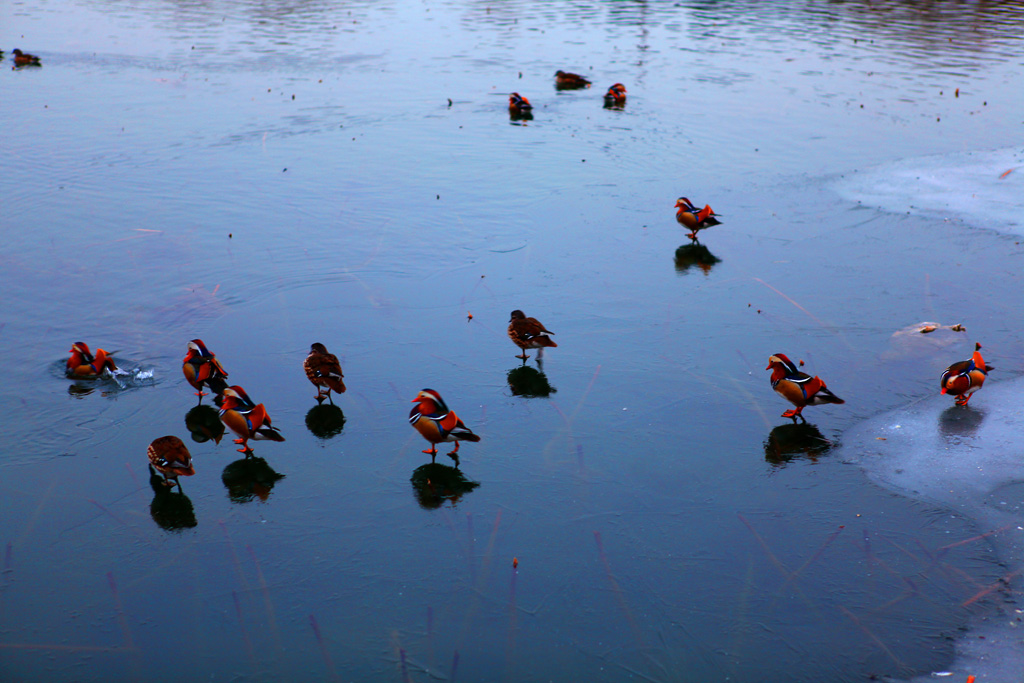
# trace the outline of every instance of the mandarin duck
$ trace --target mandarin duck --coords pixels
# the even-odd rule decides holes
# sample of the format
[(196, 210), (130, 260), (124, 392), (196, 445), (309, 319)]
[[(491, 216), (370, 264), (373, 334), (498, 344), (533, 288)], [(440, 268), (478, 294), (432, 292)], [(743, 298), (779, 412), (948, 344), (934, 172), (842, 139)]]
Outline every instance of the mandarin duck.
[(66, 373), (69, 377), (78, 378), (94, 378), (99, 376), (106, 370), (113, 372), (118, 370), (112, 359), (106, 351), (101, 348), (97, 349), (94, 356), (86, 343), (79, 341), (73, 344), (70, 350), (71, 355), (66, 364)]
[(565, 72), (558, 70), (555, 75), (556, 87), (559, 89), (570, 89), (587, 88), (591, 86), (591, 82), (587, 79), (577, 74), (569, 72)]
[(696, 242), (698, 231), (721, 223), (714, 212), (708, 204), (702, 209), (698, 209), (685, 197), (680, 197), (674, 206), (678, 209), (675, 220), (692, 231), (686, 235), (692, 240)]
[(525, 114), (531, 112), (533, 107), (527, 98), (515, 92), (512, 92), (509, 97), (509, 111), (513, 114)]
[(819, 377), (812, 377), (798, 370), (796, 365), (784, 354), (780, 353), (770, 356), (766, 370), (773, 370), (770, 380), (774, 390), (783, 397), (796, 406), (797, 408), (788, 410), (780, 416), (792, 418), (795, 424), (797, 417), (805, 420), (801, 414), (802, 409), (809, 405), (819, 405), (829, 403), (842, 404), (846, 402), (834, 395)]
[(176, 436), (164, 436), (153, 441), (148, 447), (147, 452), (151, 472), (162, 477), (164, 485), (169, 488), (177, 484), (180, 489), (179, 476), (191, 476), (195, 474), (192, 462), (192, 457), (184, 443)]
[(616, 83), (610, 87), (604, 96), (605, 106), (621, 106), (625, 104), (626, 100), (626, 89), (624, 85), (620, 83)]
[[(322, 343), (313, 343), (310, 348), (310, 354), (304, 359), (303, 366), (307, 377), (312, 384), (318, 388), (316, 399), (319, 405), (326, 397), (329, 401), (332, 390), (340, 394), (346, 391), (341, 367), (337, 357), (329, 352)], [(326, 394), (323, 393), (326, 387)]]
[(216, 396), (220, 396), (227, 387), (226, 379), (228, 375), (219, 362), (214, 354), (209, 351), (201, 339), (192, 339), (188, 344), (188, 351), (186, 356), (183, 360), (183, 373), (189, 384), (196, 390), (196, 394), (201, 402), (206, 393), (201, 390), (204, 384), (213, 391)]
[(222, 394), (223, 400), (219, 414), (224, 425), (240, 437), (233, 442), (243, 446), (237, 451), (248, 456), (254, 451), (248, 445), (249, 439), (281, 442), (285, 441), (279, 430), (271, 425), (271, 419), (263, 404), (255, 404), (248, 396), (242, 387), (234, 385), (225, 389)]
[(522, 311), (517, 309), (511, 312), (507, 333), (512, 342), (523, 350), (523, 354), (515, 356), (525, 362), (529, 355), (524, 352), (528, 349), (538, 349), (538, 359), (541, 359), (544, 347), (557, 347), (556, 343), (547, 335), (555, 334), (548, 330), (536, 318), (526, 317)]
[(955, 397), (955, 404), (961, 406), (967, 404), (973, 393), (981, 388), (991, 367), (987, 367), (980, 353), (981, 344), (976, 342), (975, 351), (970, 359), (952, 364), (942, 374), (940, 380), (941, 394), (949, 394)]
[(19, 49), (15, 49), (11, 52), (14, 56), (14, 62), (16, 66), (41, 66), (39, 57), (28, 53), (24, 53)]
[(433, 463), (437, 453), (436, 444), (443, 442), (455, 442), (455, 449), (448, 454), (455, 462), (458, 468), (459, 460), (457, 454), (461, 441), (480, 442), (480, 437), (471, 431), (454, 412), (448, 408), (438, 392), (430, 389), (422, 389), (412, 402), (419, 404), (410, 411), (409, 420), (413, 427), (427, 440), (432, 444), (431, 449), (422, 452), (431, 455)]

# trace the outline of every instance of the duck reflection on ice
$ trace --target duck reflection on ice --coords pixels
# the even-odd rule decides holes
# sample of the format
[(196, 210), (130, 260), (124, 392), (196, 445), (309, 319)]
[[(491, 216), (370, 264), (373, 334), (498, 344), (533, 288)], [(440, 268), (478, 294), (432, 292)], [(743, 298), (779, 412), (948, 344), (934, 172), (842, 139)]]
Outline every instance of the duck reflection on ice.
[(425, 509), (436, 509), (440, 507), (448, 500), (454, 507), (463, 496), (480, 486), (479, 482), (469, 480), (458, 468), (439, 463), (427, 463), (415, 469), (410, 479), (418, 504)]
[(150, 506), (150, 513), (153, 520), (159, 527), (167, 531), (179, 532), (185, 529), (197, 527), (197, 521), (191, 500), (182, 491), (167, 486), (164, 478), (150, 469), (150, 485), (155, 495)]
[(95, 384), (79, 380), (68, 385), (68, 392), (72, 397), (80, 399), (91, 394), (95, 391)]
[(346, 419), (341, 408), (331, 403), (326, 404), (319, 404), (311, 408), (307, 413), (305, 420), (306, 428), (315, 436), (324, 440), (329, 439), (341, 433), (345, 425)]
[(508, 385), (513, 395), (529, 398), (534, 397), (546, 397), (558, 391), (549, 382), (543, 371), (540, 359), (537, 359), (538, 369), (525, 365), (514, 368), (508, 371), (507, 376)]
[(722, 261), (712, 253), (707, 247), (699, 243), (692, 243), (679, 246), (675, 253), (675, 268), (679, 274), (686, 274), (691, 268), (697, 267), (706, 275), (708, 275), (713, 266)]
[(775, 466), (783, 466), (793, 459), (806, 458), (814, 462), (834, 445), (820, 431), (815, 425), (804, 422), (783, 424), (772, 429), (764, 443), (765, 460)]
[(973, 405), (967, 406), (953, 405), (944, 410), (939, 416), (938, 425), (940, 433), (948, 440), (963, 437), (973, 437), (981, 426), (985, 418), (986, 412)]
[(275, 484), (286, 476), (272, 469), (265, 459), (251, 455), (228, 464), (224, 469), (221, 476), (223, 484), (227, 489), (230, 500), (235, 503), (247, 503), (256, 498), (266, 502)]
[(219, 417), (218, 410), (208, 405), (199, 404), (190, 409), (185, 416), (185, 425), (191, 435), (192, 440), (197, 443), (204, 443), (212, 439), (219, 444), (225, 432), (225, 428)]

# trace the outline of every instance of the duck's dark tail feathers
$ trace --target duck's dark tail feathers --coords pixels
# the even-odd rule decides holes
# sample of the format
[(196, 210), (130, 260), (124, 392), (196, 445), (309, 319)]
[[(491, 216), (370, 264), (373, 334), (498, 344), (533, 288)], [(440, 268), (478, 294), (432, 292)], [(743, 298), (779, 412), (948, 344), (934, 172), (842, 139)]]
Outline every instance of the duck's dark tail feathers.
[(205, 381), (207, 386), (217, 397), (220, 397), (228, 386), (225, 380), (220, 377), (211, 377)]
[(269, 440), (277, 442), (283, 442), (285, 439), (277, 428), (267, 425), (263, 425), (257, 431), (256, 438), (265, 440)]
[(826, 387), (822, 387), (818, 395), (823, 403), (843, 404), (846, 402), (834, 394)]

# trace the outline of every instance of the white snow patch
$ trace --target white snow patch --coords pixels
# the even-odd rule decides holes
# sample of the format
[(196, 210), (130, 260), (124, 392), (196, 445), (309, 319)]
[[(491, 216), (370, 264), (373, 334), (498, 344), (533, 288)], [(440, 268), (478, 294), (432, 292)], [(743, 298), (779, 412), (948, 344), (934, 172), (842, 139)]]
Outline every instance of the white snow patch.
[(1001, 150), (968, 152), (921, 157), (890, 162), (867, 170), (851, 172), (835, 182), (835, 188), (840, 195), (849, 200), (895, 213), (907, 213), (939, 218), (960, 220), (970, 225), (1016, 234), (1024, 234), (1024, 148), (1010, 148)]

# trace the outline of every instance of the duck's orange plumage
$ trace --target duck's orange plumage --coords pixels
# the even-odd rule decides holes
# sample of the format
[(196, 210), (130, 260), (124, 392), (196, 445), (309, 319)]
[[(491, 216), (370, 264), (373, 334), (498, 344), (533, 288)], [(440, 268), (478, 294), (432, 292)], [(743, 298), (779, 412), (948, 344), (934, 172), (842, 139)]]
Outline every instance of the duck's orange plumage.
[(80, 341), (74, 343), (70, 350), (70, 356), (66, 363), (66, 373), (69, 377), (80, 378), (94, 378), (100, 376), (105, 370), (116, 371), (117, 368), (113, 360), (106, 351), (99, 347), (94, 355), (86, 343)]
[(247, 443), (249, 439), (260, 440), (270, 440), (280, 442), (285, 440), (278, 429), (272, 426), (270, 417), (262, 403), (256, 405), (241, 386), (233, 385), (222, 392), (223, 400), (220, 411), (220, 417), (225, 426), (240, 437), (233, 441), (243, 447), (237, 450), (247, 456), (253, 452)]
[(460, 441), (480, 442), (480, 437), (471, 431), (454, 412), (448, 408), (439, 393), (431, 389), (422, 389), (412, 401), (418, 404), (410, 411), (409, 420), (413, 427), (432, 445), (431, 449), (422, 451), (431, 455), (433, 463), (437, 453), (436, 444), (444, 442), (455, 442), (455, 448), (448, 455), (459, 465), (458, 453)]
[(303, 365), (306, 375), (312, 384), (318, 388), (316, 399), (320, 404), (324, 398), (330, 399), (331, 390), (340, 394), (346, 392), (346, 387), (344, 383), (342, 369), (336, 356), (330, 353), (322, 343), (312, 343), (309, 354), (304, 360)]
[(570, 89), (587, 88), (591, 86), (591, 81), (578, 74), (559, 70), (555, 73), (556, 87), (560, 89)]
[(711, 226), (721, 224), (716, 215), (709, 205), (705, 205), (703, 209), (698, 209), (685, 197), (680, 197), (674, 205), (677, 209), (676, 218), (677, 222), (691, 230), (687, 235), (691, 240), (696, 241), (698, 232)]
[(942, 374), (940, 380), (940, 393), (954, 396), (956, 405), (966, 405), (974, 393), (982, 387), (988, 373), (992, 368), (987, 366), (980, 353), (981, 343), (976, 343), (975, 351), (970, 359), (952, 364)]
[(532, 105), (526, 97), (520, 95), (519, 93), (514, 92), (509, 95), (509, 108), (510, 112), (517, 113), (527, 112), (532, 110)]
[(40, 66), (40, 58), (37, 56), (23, 52), (19, 49), (14, 49), (12, 53), (14, 57), (15, 66)]
[(226, 381), (228, 374), (223, 368), (214, 354), (209, 351), (201, 339), (193, 339), (188, 344), (188, 352), (183, 361), (183, 374), (190, 385), (196, 390), (196, 394), (201, 400), (206, 393), (201, 390), (204, 384), (219, 396), (228, 386)]
[(621, 105), (626, 103), (626, 89), (624, 85), (620, 83), (616, 83), (610, 87), (604, 96), (605, 103), (608, 105)]
[(192, 462), (192, 457), (184, 443), (177, 436), (164, 436), (155, 440), (148, 446), (147, 453), (151, 469), (163, 477), (165, 486), (171, 487), (177, 484), (180, 490), (179, 476), (192, 476), (195, 472)]
[(509, 337), (523, 352), (515, 357), (523, 359), (524, 363), (529, 356), (524, 352), (528, 349), (538, 349), (538, 359), (542, 354), (544, 348), (558, 346), (548, 335), (554, 334), (535, 318), (525, 316), (524, 312), (518, 309), (511, 312), (507, 333)]
[(792, 418), (795, 423), (798, 416), (803, 419), (801, 412), (804, 407), (810, 405), (819, 405), (828, 403), (843, 404), (844, 401), (831, 392), (820, 378), (816, 376), (812, 377), (798, 370), (796, 366), (786, 355), (779, 353), (769, 357), (767, 370), (773, 370), (770, 380), (774, 390), (796, 407), (785, 412), (780, 416)]

